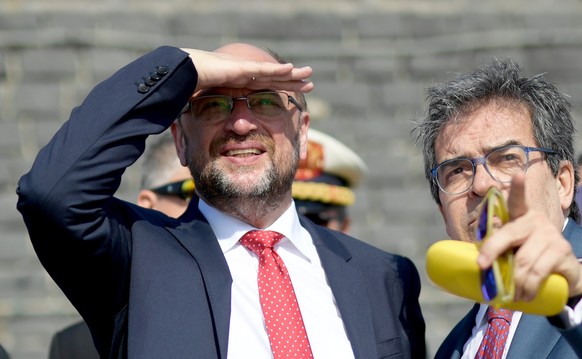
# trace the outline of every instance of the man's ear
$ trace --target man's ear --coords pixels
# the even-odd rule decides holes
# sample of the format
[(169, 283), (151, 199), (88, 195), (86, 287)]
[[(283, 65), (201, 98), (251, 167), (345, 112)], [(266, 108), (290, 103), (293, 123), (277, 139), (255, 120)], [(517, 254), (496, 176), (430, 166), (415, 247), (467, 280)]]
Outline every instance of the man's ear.
[(571, 205), (573, 200), (575, 185), (574, 173), (574, 169), (573, 164), (569, 161), (560, 161), (557, 177), (556, 175), (556, 181), (561, 207), (563, 211), (567, 211)]
[(300, 132), (300, 159), (306, 159), (307, 155), (308, 131), (310, 122), (310, 114), (306, 111), (301, 113), (299, 130)]
[(182, 127), (179, 123), (180, 119), (177, 119), (170, 127), (172, 135), (173, 135), (176, 149), (178, 157), (182, 166), (187, 166), (188, 164), (186, 160), (186, 145)]
[(349, 234), (351, 227), (351, 219), (347, 217), (343, 219), (341, 226), (341, 231), (346, 234)]
[(136, 203), (140, 206), (146, 208), (153, 209), (156, 204), (158, 200), (157, 194), (153, 192), (150, 190), (144, 189), (139, 192)]

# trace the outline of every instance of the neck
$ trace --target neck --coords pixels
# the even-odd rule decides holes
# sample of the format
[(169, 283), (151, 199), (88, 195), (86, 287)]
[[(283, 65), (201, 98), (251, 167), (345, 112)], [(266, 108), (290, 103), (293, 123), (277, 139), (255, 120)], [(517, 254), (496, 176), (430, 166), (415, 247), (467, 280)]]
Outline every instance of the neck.
[(258, 198), (217, 198), (211, 201), (205, 199), (206, 202), (222, 212), (232, 216), (256, 228), (262, 229), (267, 227), (272, 224), (288, 209), (291, 204), (292, 199), (290, 193), (286, 195), (276, 199), (271, 196)]

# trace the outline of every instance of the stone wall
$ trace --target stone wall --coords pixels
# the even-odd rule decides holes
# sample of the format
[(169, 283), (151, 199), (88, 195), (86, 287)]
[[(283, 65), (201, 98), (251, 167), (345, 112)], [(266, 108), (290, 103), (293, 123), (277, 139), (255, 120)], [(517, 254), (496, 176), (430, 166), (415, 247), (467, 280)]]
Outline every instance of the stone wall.
[[(211, 50), (226, 42), (243, 41), (273, 48), (295, 64), (313, 66), (316, 89), (307, 96), (314, 116), (312, 127), (330, 133), (360, 153), (370, 169), (366, 180), (357, 190), (357, 202), (352, 209), (354, 235), (384, 249), (410, 257), (418, 267), (424, 283), (421, 298), (427, 325), (430, 354), (471, 304), (436, 290), (426, 279), (423, 256), (431, 243), (446, 236), (441, 219), (424, 179), (421, 157), (410, 136), (414, 119), (423, 116), (425, 91), (428, 84), (452, 77), (454, 73), (468, 71), (494, 57), (511, 57), (520, 63), (528, 74), (543, 72), (571, 97), (578, 128), (582, 91), (582, 3), (578, 0), (547, 1), (537, 0), (492, 1), (462, 0), (445, 1), (337, 0), (262, 1), (202, 0), (132, 1), (0, 0), (0, 214), (0, 341), (16, 359), (46, 359), (51, 334), (77, 319), (75, 311), (43, 270), (30, 246), (22, 220), (15, 208), (15, 188), (19, 177), (28, 170), (36, 154), (93, 86), (139, 55), (162, 44)], [(131, 201), (136, 196), (139, 171), (133, 167), (126, 175), (120, 196)]]

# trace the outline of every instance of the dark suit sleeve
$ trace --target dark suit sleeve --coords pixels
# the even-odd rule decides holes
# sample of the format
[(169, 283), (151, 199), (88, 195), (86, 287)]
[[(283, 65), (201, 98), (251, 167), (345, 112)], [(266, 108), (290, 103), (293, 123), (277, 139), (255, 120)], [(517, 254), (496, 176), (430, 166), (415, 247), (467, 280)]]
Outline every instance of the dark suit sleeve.
[(143, 56), (120, 70), (93, 89), (81, 106), (73, 110), (69, 119), (39, 153), (30, 171), (20, 179), (17, 191), (19, 197), (17, 207), (22, 214), (35, 250), (42, 264), (85, 319), (107, 350), (112, 335), (114, 318), (127, 303), (132, 221), (139, 220), (138, 209), (114, 197), (126, 168), (135, 162), (143, 152), (147, 136), (161, 132), (169, 127), (195, 89), (197, 82), (197, 74), (188, 54), (176, 48), (162, 47)]

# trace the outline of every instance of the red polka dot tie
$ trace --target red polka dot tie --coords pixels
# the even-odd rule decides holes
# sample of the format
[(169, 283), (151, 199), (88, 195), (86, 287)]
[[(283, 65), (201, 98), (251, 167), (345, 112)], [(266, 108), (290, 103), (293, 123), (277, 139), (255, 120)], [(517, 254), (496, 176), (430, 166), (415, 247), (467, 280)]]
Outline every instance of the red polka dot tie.
[(272, 351), (275, 359), (292, 358), (313, 358), (309, 342), (295, 294), (286, 266), (273, 248), (284, 236), (279, 233), (272, 231), (253, 230), (246, 233), (240, 240), (241, 244), (248, 248), (259, 256), (258, 282), (260, 301)]
[(488, 323), (485, 334), (475, 358), (476, 359), (500, 359), (502, 356), (509, 331), (512, 315), (512, 311), (505, 309), (495, 309), (491, 307), (488, 307), (486, 315), (487, 315)]

